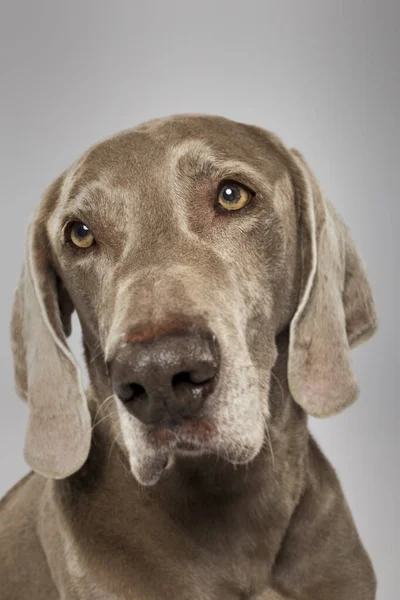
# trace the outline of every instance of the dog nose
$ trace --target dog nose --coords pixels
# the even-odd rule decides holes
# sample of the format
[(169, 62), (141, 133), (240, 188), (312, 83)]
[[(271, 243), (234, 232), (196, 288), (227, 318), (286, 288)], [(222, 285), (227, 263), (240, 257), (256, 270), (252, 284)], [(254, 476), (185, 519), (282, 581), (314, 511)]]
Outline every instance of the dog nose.
[(149, 340), (136, 336), (137, 341), (128, 343), (121, 348), (109, 366), (113, 390), (126, 406), (130, 413), (145, 424), (178, 423), (184, 419), (195, 417), (200, 411), (207, 397), (214, 390), (220, 363), (219, 345), (215, 335), (207, 331), (189, 331), (169, 333)]

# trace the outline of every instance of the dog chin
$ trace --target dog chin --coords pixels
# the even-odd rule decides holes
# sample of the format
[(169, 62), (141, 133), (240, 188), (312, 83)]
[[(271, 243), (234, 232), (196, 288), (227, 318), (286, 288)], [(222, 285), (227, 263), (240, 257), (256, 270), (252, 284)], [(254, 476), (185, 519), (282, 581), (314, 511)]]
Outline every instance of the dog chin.
[(130, 466), (133, 475), (140, 485), (148, 487), (156, 485), (161, 478), (168, 462), (168, 457), (156, 456), (148, 457), (139, 461), (134, 457), (130, 457)]
[(195, 460), (204, 455), (217, 456), (219, 461), (235, 465), (243, 465), (251, 462), (257, 456), (263, 444), (263, 428), (253, 428), (247, 432), (224, 428), (218, 425), (218, 421), (209, 417), (203, 417), (186, 421), (178, 425), (165, 424), (149, 427), (139, 422), (127, 413), (121, 405), (120, 409), (121, 427), (132, 473), (138, 482), (144, 486), (152, 486), (158, 483), (160, 479), (173, 469), (175, 458), (183, 457)]
[(189, 443), (178, 443), (172, 448), (166, 447), (158, 447), (156, 450), (152, 449), (148, 453), (136, 454), (131, 455), (129, 460), (132, 473), (140, 485), (148, 487), (156, 485), (161, 479), (167, 477), (173, 470), (179, 457), (183, 457), (195, 460), (200, 457), (207, 455), (212, 456), (218, 456), (219, 459), (236, 466), (249, 464), (254, 460), (261, 450), (262, 444), (256, 447), (247, 447), (240, 450), (231, 448), (222, 449), (222, 448), (202, 447)]
[(130, 455), (129, 459), (131, 470), (138, 483), (144, 486), (154, 486), (174, 468), (177, 456), (188, 457), (195, 459), (207, 453), (205, 449), (193, 447), (189, 444), (177, 444), (172, 449), (168, 444), (163, 447), (152, 448), (146, 453)]

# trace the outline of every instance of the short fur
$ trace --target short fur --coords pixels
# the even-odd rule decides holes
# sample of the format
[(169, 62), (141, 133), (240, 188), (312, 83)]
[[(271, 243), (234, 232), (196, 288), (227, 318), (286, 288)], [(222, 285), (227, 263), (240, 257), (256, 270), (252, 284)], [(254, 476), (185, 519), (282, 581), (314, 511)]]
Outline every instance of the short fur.
[[(346, 226), (324, 195), (300, 152), (287, 149), (276, 136), (259, 128), (214, 116), (180, 115), (143, 124), (93, 146), (48, 189), (28, 231), (25, 262), (13, 305), (12, 334), (17, 391), (30, 407), (24, 456), (34, 471), (16, 485), (0, 503), (0, 563), (1, 597), (7, 600), (143, 599), (212, 600), (374, 600), (376, 583), (371, 562), (361, 542), (335, 473), (307, 430), (307, 413), (321, 417), (337, 414), (356, 399), (358, 390), (351, 367), (350, 348), (370, 337), (377, 330), (375, 309), (365, 270)], [(108, 366), (121, 348), (140, 338), (141, 332), (195, 327), (201, 322), (217, 336), (222, 357), (217, 386), (207, 400), (199, 418), (178, 427), (172, 437), (164, 430), (150, 436), (147, 426), (135, 419), (113, 393)], [(220, 181), (236, 179), (255, 192), (252, 202), (239, 212), (222, 212), (215, 201)], [(84, 391), (80, 371), (67, 343), (74, 308), (80, 319), (90, 386)], [(65, 241), (68, 221), (81, 220), (90, 226), (98, 243), (89, 250), (78, 250)], [(179, 447), (187, 441), (197, 450), (191, 454)]]

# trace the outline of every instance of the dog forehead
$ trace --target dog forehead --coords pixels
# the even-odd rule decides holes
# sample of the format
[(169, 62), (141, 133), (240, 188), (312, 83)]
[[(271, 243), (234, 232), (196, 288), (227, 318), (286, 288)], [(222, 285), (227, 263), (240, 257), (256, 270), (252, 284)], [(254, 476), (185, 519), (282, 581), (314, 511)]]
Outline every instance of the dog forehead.
[(280, 153), (276, 138), (265, 130), (218, 116), (204, 115), (176, 115), (146, 122), (136, 127), (119, 133), (92, 146), (75, 165), (73, 169), (74, 185), (71, 190), (72, 196), (86, 184), (98, 179), (101, 174), (112, 187), (128, 187), (138, 183), (144, 185), (149, 181), (154, 189), (154, 183), (161, 180), (178, 168), (183, 161), (211, 162), (217, 157), (220, 161), (237, 160), (256, 169), (262, 169), (268, 179), (273, 181), (281, 174), (285, 167), (282, 153)]

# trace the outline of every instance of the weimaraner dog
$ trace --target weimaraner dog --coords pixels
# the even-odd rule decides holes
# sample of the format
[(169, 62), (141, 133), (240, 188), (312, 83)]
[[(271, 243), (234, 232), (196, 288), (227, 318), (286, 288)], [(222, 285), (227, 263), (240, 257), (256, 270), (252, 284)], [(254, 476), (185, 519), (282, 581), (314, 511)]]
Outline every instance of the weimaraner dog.
[[(364, 267), (345, 224), (324, 195), (302, 155), (265, 130), (216, 116), (180, 115), (151, 121), (93, 146), (49, 187), (28, 230), (25, 261), (13, 308), (12, 335), (17, 390), (30, 408), (24, 456), (33, 470), (8, 493), (1, 503), (0, 536), (1, 600), (374, 600), (376, 581), (371, 562), (361, 542), (335, 472), (307, 430), (307, 413), (321, 418), (338, 413), (357, 399), (358, 389), (351, 367), (350, 349), (374, 334), (377, 324), (374, 303)], [(80, 369), (67, 345), (73, 310), (79, 315), (90, 385), (84, 390)]]

